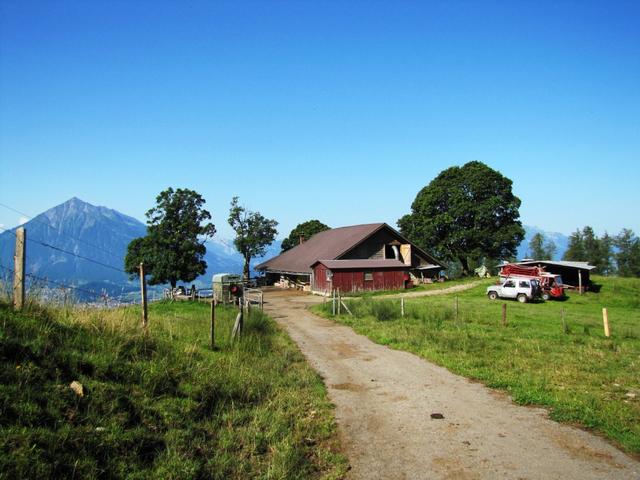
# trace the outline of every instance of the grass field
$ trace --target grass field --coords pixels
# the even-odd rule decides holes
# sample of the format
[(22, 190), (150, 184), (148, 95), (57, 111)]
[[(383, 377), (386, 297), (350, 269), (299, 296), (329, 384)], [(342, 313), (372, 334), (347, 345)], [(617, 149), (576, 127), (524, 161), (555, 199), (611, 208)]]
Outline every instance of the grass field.
[[(151, 306), (149, 335), (141, 333), (139, 306), (113, 310), (45, 309), (34, 307), (25, 314), (15, 314), (4, 304), (0, 305), (0, 479), (30, 478), (235, 479), (340, 478), (348, 465), (337, 444), (332, 410), (322, 380), (309, 368), (299, 351), (271, 319), (256, 312), (246, 323), (246, 331), (240, 342), (230, 343), (229, 336), (235, 312), (230, 308), (218, 308), (215, 352), (208, 348), (209, 305), (188, 303), (159, 303)], [(82, 383), (84, 396), (77, 395), (69, 386), (73, 380)]]
[[(454, 294), (405, 300), (405, 317), (400, 318), (400, 300), (363, 298), (346, 302), (354, 316), (344, 313), (336, 320), (379, 343), (415, 353), (454, 372), (509, 392), (518, 404), (548, 406), (552, 419), (578, 424), (603, 434), (632, 454), (640, 454), (640, 279), (607, 278), (595, 277), (595, 281), (602, 285), (600, 293), (573, 294), (564, 302), (552, 301), (541, 303), (523, 304), (513, 301), (489, 301), (485, 294), (487, 284)], [(607, 307), (612, 331), (612, 338), (605, 338), (602, 323), (602, 307)], [(331, 318), (330, 303), (314, 307), (318, 313)], [(502, 325), (502, 303), (507, 303), (507, 326)], [(456, 296), (458, 300), (458, 312), (456, 316)]]

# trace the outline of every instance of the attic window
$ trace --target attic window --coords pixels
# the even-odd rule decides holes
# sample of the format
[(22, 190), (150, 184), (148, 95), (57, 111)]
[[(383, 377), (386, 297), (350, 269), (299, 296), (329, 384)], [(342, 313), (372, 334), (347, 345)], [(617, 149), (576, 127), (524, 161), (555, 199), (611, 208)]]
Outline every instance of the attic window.
[(326, 281), (331, 281), (332, 279), (332, 271), (328, 269), (326, 271)]

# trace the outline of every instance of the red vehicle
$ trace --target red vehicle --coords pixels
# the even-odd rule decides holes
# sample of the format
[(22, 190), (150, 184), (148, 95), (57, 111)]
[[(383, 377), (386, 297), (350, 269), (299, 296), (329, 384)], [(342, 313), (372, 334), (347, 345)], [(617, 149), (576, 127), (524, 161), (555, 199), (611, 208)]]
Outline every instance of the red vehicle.
[(565, 298), (564, 287), (561, 276), (556, 274), (552, 274), (545, 271), (543, 267), (529, 266), (525, 266), (514, 264), (506, 264), (501, 267), (499, 276), (504, 279), (512, 277), (534, 278), (539, 281), (542, 291), (542, 297), (544, 300)]

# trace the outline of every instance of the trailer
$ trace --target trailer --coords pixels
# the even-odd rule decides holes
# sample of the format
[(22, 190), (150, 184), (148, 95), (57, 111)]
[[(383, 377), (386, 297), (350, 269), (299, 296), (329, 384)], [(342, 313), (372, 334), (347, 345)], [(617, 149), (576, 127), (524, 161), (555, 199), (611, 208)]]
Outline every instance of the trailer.
[(561, 275), (553, 274), (545, 271), (544, 267), (534, 266), (525, 266), (514, 264), (504, 264), (500, 270), (499, 275), (503, 281), (511, 277), (522, 278), (537, 279), (540, 285), (542, 298), (545, 300), (556, 299), (561, 299), (565, 297), (565, 289)]

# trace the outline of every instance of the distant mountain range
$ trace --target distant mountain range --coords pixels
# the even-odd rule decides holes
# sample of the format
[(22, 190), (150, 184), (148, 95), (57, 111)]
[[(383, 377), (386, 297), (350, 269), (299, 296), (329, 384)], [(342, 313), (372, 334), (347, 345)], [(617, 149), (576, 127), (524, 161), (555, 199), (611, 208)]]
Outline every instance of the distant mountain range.
[[(32, 275), (63, 283), (97, 291), (104, 289), (112, 295), (137, 288), (137, 282), (133, 281), (122, 271), (127, 248), (130, 241), (146, 234), (146, 225), (138, 220), (111, 209), (92, 205), (77, 198), (73, 198), (35, 217), (23, 225), (27, 229), (26, 271)], [(243, 257), (234, 249), (233, 240), (216, 238), (206, 242), (207, 252), (205, 257), (208, 267), (207, 273), (193, 282), (200, 286), (208, 286), (214, 273), (242, 273)], [(0, 264), (6, 268), (13, 268), (13, 258), (15, 242), (15, 228), (0, 234)], [(268, 249), (266, 258), (280, 253), (280, 241), (276, 241)], [(261, 257), (252, 261), (252, 265), (259, 264)]]
[[(106, 290), (111, 295), (137, 290), (138, 284), (130, 279), (122, 270), (127, 247), (130, 240), (146, 235), (146, 225), (138, 220), (111, 209), (92, 205), (77, 198), (73, 198), (37, 216), (26, 223), (27, 239), (26, 271), (33, 275), (69, 285), (79, 286), (94, 291)], [(202, 287), (209, 286), (214, 273), (242, 273), (243, 257), (235, 250), (232, 240), (215, 237), (206, 243), (207, 251), (205, 257), (208, 267), (207, 273), (193, 282)], [(560, 233), (546, 232), (537, 227), (525, 226), (526, 236), (518, 250), (518, 258), (527, 257), (529, 242), (535, 233), (543, 233), (547, 239), (553, 240), (557, 248), (556, 259), (560, 259), (567, 247), (568, 237)], [(6, 268), (13, 268), (13, 258), (15, 238), (13, 229), (0, 234), (0, 264)], [(270, 258), (280, 253), (281, 241), (276, 241), (269, 247), (265, 256), (251, 260), (255, 266), (265, 258)]]
[(529, 244), (533, 236), (537, 233), (542, 233), (546, 240), (552, 240), (556, 247), (556, 253), (553, 259), (549, 260), (560, 260), (567, 249), (569, 240), (568, 236), (557, 232), (547, 232), (538, 227), (525, 225), (525, 237), (523, 241), (517, 249), (517, 255), (518, 259), (521, 259), (529, 257)]

